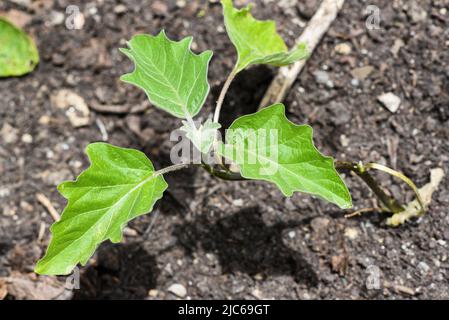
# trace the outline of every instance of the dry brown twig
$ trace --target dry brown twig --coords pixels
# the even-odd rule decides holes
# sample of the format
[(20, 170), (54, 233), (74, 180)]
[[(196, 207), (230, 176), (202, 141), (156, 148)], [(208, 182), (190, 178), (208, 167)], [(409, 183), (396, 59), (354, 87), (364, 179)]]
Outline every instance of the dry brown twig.
[[(323, 0), (319, 8), (311, 19), (303, 32), (297, 40), (297, 43), (306, 43), (310, 53), (312, 53), (337, 16), (344, 4), (344, 0)], [(301, 60), (292, 65), (280, 68), (277, 75), (273, 80), (261, 102), (260, 108), (281, 102), (283, 101), (303, 68), (307, 60)]]
[(54, 207), (51, 202), (45, 195), (41, 193), (37, 193), (36, 195), (36, 199), (46, 208), (48, 212), (56, 222), (60, 220), (60, 216), (59, 214)]

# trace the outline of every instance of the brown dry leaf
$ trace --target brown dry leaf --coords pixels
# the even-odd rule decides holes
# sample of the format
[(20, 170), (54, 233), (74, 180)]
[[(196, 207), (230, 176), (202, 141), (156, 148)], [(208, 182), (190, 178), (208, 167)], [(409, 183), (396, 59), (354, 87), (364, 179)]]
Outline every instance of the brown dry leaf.
[[(431, 169), (431, 175), (430, 182), (419, 189), (419, 193), (421, 196), (424, 206), (426, 207), (431, 204), (432, 195), (437, 189), (445, 174), (443, 169), (439, 168)], [(422, 215), (420, 203), (416, 199), (408, 203), (404, 211), (395, 214), (386, 221), (387, 225), (395, 227), (400, 225), (412, 218)]]
[(34, 274), (24, 274), (17, 272), (13, 272), (9, 277), (0, 278), (0, 296), (1, 294), (1, 282), (3, 281), (6, 285), (6, 289), (8, 294), (19, 300), (67, 300), (72, 297), (72, 293), (70, 290), (66, 290), (65, 283), (59, 281), (55, 278), (51, 277), (38, 277)]

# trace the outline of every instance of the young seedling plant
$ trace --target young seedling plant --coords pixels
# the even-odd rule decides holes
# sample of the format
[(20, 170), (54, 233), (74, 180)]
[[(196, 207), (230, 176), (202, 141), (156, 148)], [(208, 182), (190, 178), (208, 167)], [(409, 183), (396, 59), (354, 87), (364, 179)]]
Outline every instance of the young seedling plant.
[(134, 72), (121, 76), (123, 81), (141, 88), (147, 95), (152, 105), (182, 120), (181, 129), (203, 156), (199, 163), (178, 163), (163, 169), (156, 170), (145, 154), (137, 150), (122, 148), (104, 143), (92, 143), (85, 148), (91, 164), (75, 181), (63, 182), (57, 189), (68, 201), (60, 219), (51, 226), (52, 238), (45, 255), (36, 265), (35, 270), (38, 274), (55, 275), (68, 275), (78, 263), (85, 265), (96, 249), (104, 241), (109, 240), (116, 243), (121, 241), (123, 228), (130, 220), (152, 211), (154, 205), (163, 195), (168, 186), (164, 178), (166, 174), (193, 165), (201, 166), (216, 177), (228, 180), (263, 180), (276, 185), (285, 196), (290, 197), (296, 192), (308, 193), (328, 201), (344, 209), (352, 208), (351, 196), (337, 170), (353, 172), (362, 178), (379, 198), (383, 210), (395, 213), (402, 211), (403, 207), (383, 190), (369, 173), (370, 169), (382, 170), (404, 179), (414, 187), (413, 183), (399, 173), (378, 164), (367, 164), (335, 161), (330, 157), (323, 156), (313, 144), (311, 126), (293, 124), (286, 118), (284, 105), (279, 103), (267, 107), (255, 113), (243, 116), (235, 120), (226, 132), (224, 142), (219, 139), (220, 111), (232, 81), (238, 74), (253, 65), (264, 64), (275, 66), (285, 66), (308, 57), (306, 44), (298, 44), (290, 51), (281, 37), (277, 33), (274, 21), (257, 21), (251, 14), (251, 7), (235, 9), (231, 0), (222, 0), (225, 26), (230, 39), (237, 51), (237, 61), (224, 84), (216, 105), (214, 116), (201, 124), (196, 124), (193, 119), (200, 111), (209, 92), (207, 76), (212, 52), (207, 50), (198, 55), (191, 52), (192, 37), (187, 37), (178, 42), (169, 39), (163, 30), (156, 36), (144, 34), (134, 36), (128, 43), (128, 48), (120, 50), (135, 64)]

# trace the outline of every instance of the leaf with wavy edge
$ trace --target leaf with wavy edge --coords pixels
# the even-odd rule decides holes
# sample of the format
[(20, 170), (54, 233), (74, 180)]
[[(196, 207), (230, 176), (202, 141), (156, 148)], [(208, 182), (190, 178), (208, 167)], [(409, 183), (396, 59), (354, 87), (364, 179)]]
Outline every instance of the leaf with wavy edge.
[(92, 143), (85, 149), (92, 165), (75, 180), (62, 183), (58, 188), (59, 192), (68, 199), (68, 203), (61, 216), (61, 220), (51, 226), (52, 238), (45, 256), (37, 264), (35, 270), (38, 274), (55, 275), (68, 275), (78, 263), (85, 265), (96, 249), (99, 244), (108, 239), (115, 243), (120, 242), (124, 225), (136, 217), (151, 211), (156, 201), (161, 198), (168, 185), (161, 175), (155, 175), (155, 170), (150, 160), (140, 151), (116, 147), (105, 143)]
[(157, 36), (145, 35), (135, 35), (128, 43), (129, 50), (122, 47), (121, 51), (135, 63), (135, 70), (131, 73), (122, 76), (120, 80), (134, 85), (145, 91), (151, 103), (157, 107), (179, 118), (183, 119), (195, 116), (201, 110), (209, 91), (209, 85), (207, 80), (208, 66), (213, 54), (210, 50), (197, 55), (191, 51), (192, 37), (188, 37), (178, 42), (168, 39), (163, 30)]
[(264, 21), (256, 20), (251, 14), (251, 6), (239, 10), (233, 7), (233, 0), (221, 0), (223, 8), (226, 30), (232, 42), (237, 49), (238, 57), (236, 72), (240, 72), (250, 65), (259, 64), (268, 64), (276, 66), (283, 66), (291, 64), (297, 61), (308, 57), (308, 51), (305, 44), (299, 44), (289, 52), (285, 43), (276, 31), (276, 26), (275, 22), (270, 20)]
[(336, 204), (342, 208), (348, 208), (352, 206), (351, 197), (347, 188), (335, 169), (332, 158), (323, 156), (315, 147), (312, 140), (312, 128), (307, 125), (297, 125), (289, 121), (285, 115), (285, 108), (283, 104), (276, 104), (252, 114), (243, 116), (235, 120), (226, 133), (226, 145), (221, 143), (219, 147), (219, 153), (239, 166), (242, 176), (248, 179), (263, 180), (275, 183), (285, 196), (290, 196), (296, 191), (308, 193), (321, 197), (328, 201)]

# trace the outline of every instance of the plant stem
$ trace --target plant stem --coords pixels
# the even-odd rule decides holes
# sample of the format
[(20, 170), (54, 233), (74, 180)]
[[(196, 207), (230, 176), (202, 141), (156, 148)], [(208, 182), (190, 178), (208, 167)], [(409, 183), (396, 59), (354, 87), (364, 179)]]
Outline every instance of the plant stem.
[(219, 119), (222, 106), (223, 105), (226, 94), (229, 89), (231, 84), (235, 77), (237, 73), (235, 69), (236, 68), (234, 68), (227, 78), (220, 93), (215, 110), (214, 115), (213, 121), (217, 123), (219, 123)]
[(241, 176), (240, 173), (232, 172), (228, 170), (216, 170), (211, 166), (207, 164), (203, 164), (203, 168), (207, 171), (212, 175), (223, 180), (234, 181), (240, 181), (247, 180), (247, 179)]
[[(213, 121), (213, 122), (218, 123), (219, 123), (219, 121), (221, 109), (223, 105), (225, 97), (229, 89), (231, 84), (235, 77), (237, 73), (235, 67), (228, 76), (223, 86), (218, 99), (217, 102), (214, 114)], [(223, 163), (222, 158), (218, 153), (217, 150), (217, 137), (215, 137), (213, 144), (213, 149), (215, 160), (216, 160), (218, 165), (220, 165), (223, 169), (227, 169), (226, 168)]]
[(395, 198), (388, 195), (385, 192), (379, 185), (372, 175), (368, 173), (366, 168), (360, 163), (349, 162), (343, 161), (335, 161), (335, 166), (338, 171), (351, 171), (358, 175), (368, 186), (372, 190), (382, 203), (389, 211), (393, 213), (397, 213), (403, 211), (404, 209), (401, 205)]
[(186, 168), (193, 165), (194, 164), (186, 164), (180, 163), (182, 164), (176, 164), (159, 170), (154, 173), (154, 176), (157, 176), (166, 174), (171, 172), (180, 170), (184, 168)]

